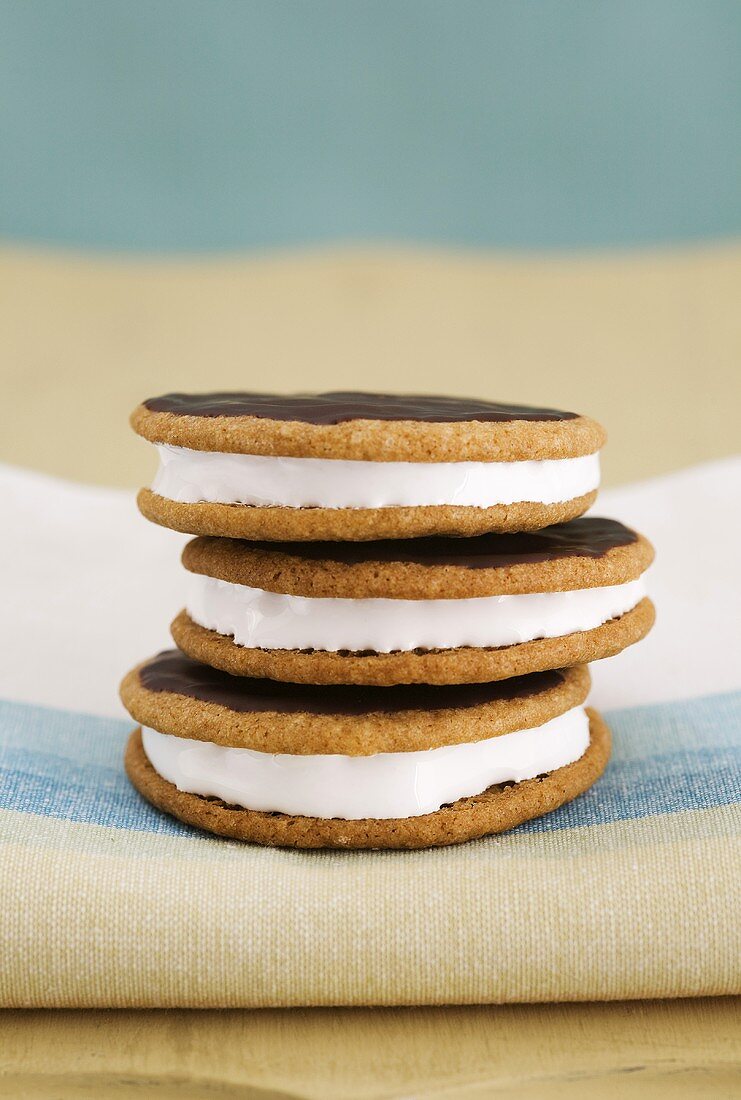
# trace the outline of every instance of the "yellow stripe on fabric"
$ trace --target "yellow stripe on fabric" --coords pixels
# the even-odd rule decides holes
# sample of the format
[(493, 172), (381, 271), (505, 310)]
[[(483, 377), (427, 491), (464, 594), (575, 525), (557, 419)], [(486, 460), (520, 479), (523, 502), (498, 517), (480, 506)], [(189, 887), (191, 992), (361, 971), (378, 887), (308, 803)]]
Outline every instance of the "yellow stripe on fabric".
[[(128, 835), (132, 853), (111, 858), (99, 841), (67, 851), (7, 841), (0, 867), (0, 887), (5, 904), (0, 1004), (8, 1006), (148, 1006), (253, 1007), (325, 1004), (419, 1004), (638, 998), (738, 992), (741, 937), (738, 921), (737, 850), (724, 838), (692, 835), (693, 823), (684, 834), (653, 843), (580, 852), (578, 859), (544, 859), (516, 847), (485, 853), (484, 845), (408, 856), (305, 855), (246, 849), (213, 848), (206, 859), (174, 859), (174, 840), (146, 837), (149, 858), (142, 859), (141, 837)], [(545, 846), (557, 846), (557, 836), (532, 837)], [(89, 842), (91, 826), (71, 830)], [(574, 851), (572, 833), (561, 842)]]
[(262, 848), (194, 832), (183, 837), (125, 830), (86, 823), (64, 821), (16, 811), (0, 810), (0, 846), (8, 843), (60, 851), (108, 855), (112, 858), (165, 858), (189, 862), (270, 862), (319, 867), (327, 864), (347, 866), (360, 863), (370, 866), (386, 861), (398, 864), (401, 870), (412, 863), (453, 862), (457, 865), (492, 860), (494, 852), (499, 860), (525, 858), (571, 859), (578, 856), (624, 848), (652, 846), (657, 843), (706, 838), (722, 839), (741, 835), (741, 807), (733, 805), (693, 811), (685, 811), (613, 823), (535, 833), (515, 832), (453, 847), (415, 852), (305, 852)]

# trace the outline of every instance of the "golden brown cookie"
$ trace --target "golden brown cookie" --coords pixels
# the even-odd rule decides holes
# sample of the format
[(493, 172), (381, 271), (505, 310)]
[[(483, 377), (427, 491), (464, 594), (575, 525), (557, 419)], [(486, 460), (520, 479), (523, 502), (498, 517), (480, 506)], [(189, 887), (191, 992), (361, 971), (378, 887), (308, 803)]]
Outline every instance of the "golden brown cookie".
[(566, 521), (583, 514), (596, 500), (597, 490), (554, 504), (525, 502), (481, 508), (448, 505), (368, 509), (362, 508), (299, 508), (203, 502), (190, 503), (175, 501), (144, 488), (137, 494), (137, 504), (142, 514), (150, 521), (177, 531), (198, 535), (274, 541), (329, 540), (367, 541), (381, 539), (399, 539), (434, 535), (473, 536), (492, 531), (530, 531)]
[(357, 545), (324, 540), (313, 543), (264, 543), (224, 538), (195, 538), (186, 545), (181, 559), (190, 572), (273, 592), (315, 598), (377, 598), (410, 600), (453, 599), (534, 593), (562, 592), (623, 584), (639, 577), (650, 566), (655, 552), (646, 538), (616, 520), (590, 515), (534, 532), (511, 534), (492, 533), (470, 538), (441, 537), (379, 541)]
[(236, 676), (262, 677), (287, 682), (322, 685), (350, 684), (383, 686), (406, 684), (461, 684), (503, 680), (549, 669), (589, 663), (615, 655), (646, 636), (655, 621), (655, 610), (652, 601), (645, 597), (632, 610), (593, 629), (554, 638), (543, 638), (499, 648), (459, 647), (447, 650), (417, 650), (386, 653), (360, 653), (307, 650), (256, 649), (235, 645), (232, 639), (195, 624), (183, 610), (170, 625), (173, 639), (183, 652), (194, 659)]
[(453, 844), (508, 830), (524, 822), (550, 812), (586, 791), (603, 773), (610, 755), (610, 731), (601, 716), (589, 707), (590, 743), (584, 755), (574, 762), (542, 776), (517, 783), (494, 786), (476, 796), (464, 798), (433, 813), (408, 818), (351, 820), (314, 818), (256, 811), (230, 806), (219, 800), (182, 792), (155, 771), (144, 752), (139, 728), (132, 733), (126, 752), (126, 771), (133, 785), (151, 804), (189, 825), (223, 836), (264, 845), (311, 849), (414, 849)]
[(591, 682), (587, 668), (580, 666), (492, 683), (467, 685), (375, 687), (299, 685), (233, 676), (201, 664), (174, 650), (168, 650), (136, 667), (122, 680), (121, 699), (135, 721), (162, 733), (274, 754), (308, 755), (337, 753), (352, 756), (414, 751), (478, 741), (541, 725), (584, 702)]
[(131, 415), (133, 429), (151, 442), (215, 452), (387, 462), (484, 462), (559, 459), (591, 454), (599, 450), (606, 440), (604, 429), (590, 418), (564, 411), (452, 397), (339, 392), (308, 395), (285, 395), (234, 392), (202, 394), (169, 394), (145, 400)]
[(533, 530), (581, 515), (595, 499), (599, 477), (596, 453), (605, 441), (604, 431), (595, 421), (570, 412), (457, 398), (351, 393), (288, 396), (244, 393), (216, 393), (201, 395), (171, 394), (147, 400), (131, 414), (134, 430), (160, 447), (162, 464), (151, 489), (142, 489), (137, 500), (142, 513), (153, 522), (193, 534), (268, 540), (363, 540), (440, 534), (473, 535), (493, 530)]
[[(210, 538), (195, 539), (184, 549), (183, 563), (193, 576), (188, 606), (172, 623), (173, 640), (189, 656), (233, 674), (317, 684), (469, 683), (493, 680), (610, 657), (645, 636), (654, 621), (653, 605), (634, 584), (652, 561), (653, 549), (644, 538), (615, 520), (587, 517), (530, 534), (490, 534), (469, 539), (437, 538), (366, 543), (269, 544)], [(513, 632), (498, 635), (497, 617), (521, 615)], [(516, 598), (539, 594), (552, 595), (534, 612), (532, 600)], [(572, 609), (582, 596), (599, 602)], [(564, 596), (562, 612), (553, 606), (561, 593), (580, 593)], [(469, 601), (489, 598), (492, 605), (476, 606)], [(505, 609), (499, 597), (515, 597)], [(454, 621), (439, 624), (449, 611)]]

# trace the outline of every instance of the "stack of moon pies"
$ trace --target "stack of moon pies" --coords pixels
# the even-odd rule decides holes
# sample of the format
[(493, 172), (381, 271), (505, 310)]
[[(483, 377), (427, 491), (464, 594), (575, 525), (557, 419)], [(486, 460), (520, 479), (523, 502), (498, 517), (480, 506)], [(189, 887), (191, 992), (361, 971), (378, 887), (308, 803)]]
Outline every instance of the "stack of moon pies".
[(133, 429), (157, 446), (160, 463), (152, 488), (140, 491), (139, 508), (153, 522), (197, 536), (184, 549), (188, 601), (171, 626), (176, 646), (133, 668), (122, 683), (122, 699), (137, 724), (125, 754), (128, 776), (144, 798), (182, 821), (220, 835), (265, 844), (312, 848), (413, 848), (454, 843), (499, 832), (555, 809), (588, 789), (602, 773), (610, 755), (610, 733), (599, 713), (585, 705), (590, 687), (589, 662), (616, 654), (648, 633), (655, 614), (643, 581), (654, 552), (645, 538), (614, 520), (582, 515), (597, 497), (603, 429), (588, 417), (561, 411), (453, 398), (344, 393), (286, 396), (234, 392), (199, 395), (171, 394), (147, 400), (132, 413)]

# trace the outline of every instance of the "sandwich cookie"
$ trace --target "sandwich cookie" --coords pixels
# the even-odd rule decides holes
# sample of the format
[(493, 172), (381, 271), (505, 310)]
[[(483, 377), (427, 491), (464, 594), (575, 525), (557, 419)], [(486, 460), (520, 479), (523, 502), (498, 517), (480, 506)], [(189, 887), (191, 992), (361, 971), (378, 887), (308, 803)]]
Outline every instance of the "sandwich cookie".
[(230, 673), (304, 683), (389, 685), (407, 683), (449, 684), (490, 681), (609, 657), (646, 635), (654, 620), (654, 608), (645, 594), (644, 572), (653, 558), (652, 546), (641, 536), (615, 520), (587, 516), (537, 532), (454, 538), (433, 537), (370, 543), (249, 543), (230, 539), (197, 538), (186, 546), (182, 561), (189, 572), (187, 606), (172, 623), (173, 640), (189, 656)]
[(322, 688), (231, 676), (194, 662), (177, 651), (165, 651), (127, 674), (120, 695), (131, 716), (142, 725), (131, 735), (126, 756), (126, 769), (134, 786), (154, 805), (185, 822), (222, 835), (263, 844), (308, 848), (414, 848), (455, 843), (507, 829), (558, 807), (588, 788), (601, 775), (610, 754), (610, 732), (597, 713), (583, 707), (590, 684), (588, 669), (578, 667), (483, 685)]
[(365, 540), (438, 534), (471, 535), (492, 531), (537, 529), (581, 515), (595, 499), (599, 481), (598, 451), (606, 439), (603, 429), (593, 420), (570, 412), (446, 397), (406, 396), (344, 392), (287, 396), (236, 392), (199, 395), (170, 394), (144, 401), (131, 416), (135, 431), (158, 446), (160, 465), (151, 489), (142, 489), (137, 500), (144, 515), (158, 524), (194, 534), (268, 540)]

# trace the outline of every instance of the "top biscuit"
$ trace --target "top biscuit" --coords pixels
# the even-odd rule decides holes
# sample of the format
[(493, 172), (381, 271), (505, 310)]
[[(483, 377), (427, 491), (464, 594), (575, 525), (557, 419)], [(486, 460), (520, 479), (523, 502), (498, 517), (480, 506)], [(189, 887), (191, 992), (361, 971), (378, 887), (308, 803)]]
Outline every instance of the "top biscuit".
[(135, 431), (151, 442), (225, 453), (388, 462), (485, 462), (560, 459), (592, 454), (605, 443), (605, 430), (591, 419), (572, 412), (452, 397), (374, 394), (347, 392), (289, 396), (243, 392), (219, 392), (199, 395), (174, 393), (148, 399), (136, 408), (130, 420)]
[(461, 538), (424, 538), (356, 544), (338, 542), (264, 543), (224, 538), (196, 538), (183, 551), (183, 563), (190, 572), (271, 592), (317, 598), (432, 600), (568, 591), (626, 583), (640, 576), (654, 560), (653, 546), (643, 536), (613, 519), (590, 516), (525, 534), (492, 534)]
[(371, 755), (381, 752), (410, 752), (478, 741), (539, 726), (586, 700), (591, 680), (586, 666), (551, 670), (498, 683), (434, 686), (411, 685), (383, 687), (297, 685), (256, 678), (233, 676), (201, 664), (172, 649), (159, 654), (131, 670), (121, 683), (121, 699), (132, 717), (142, 725), (167, 734), (275, 754), (306, 755), (318, 754)]

